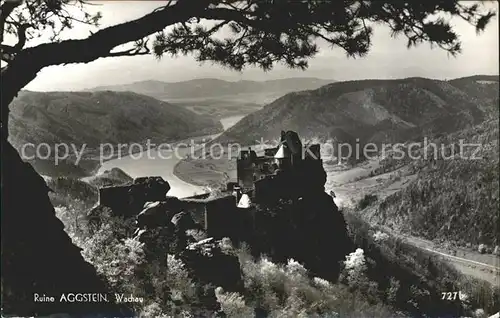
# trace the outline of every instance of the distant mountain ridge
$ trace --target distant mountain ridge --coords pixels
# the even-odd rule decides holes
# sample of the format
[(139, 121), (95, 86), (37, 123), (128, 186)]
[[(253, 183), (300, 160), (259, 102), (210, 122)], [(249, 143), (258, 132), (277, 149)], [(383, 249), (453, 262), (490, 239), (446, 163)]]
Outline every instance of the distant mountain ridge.
[(231, 95), (261, 93), (278, 93), (285, 94), (294, 91), (298, 91), (317, 88), (336, 81), (324, 79), (304, 77), (299, 77), (295, 78), (290, 78), (261, 81), (240, 80), (235, 82), (212, 78), (204, 78), (178, 82), (166, 82), (153, 80), (141, 81), (128, 84), (119, 85), (101, 86), (89, 89), (86, 91), (129, 91), (154, 97), (161, 100), (172, 99), (210, 98), (227, 96)]
[(298, 132), (301, 137), (308, 138), (314, 137), (329, 138), (335, 137), (338, 141), (353, 143), (357, 138), (362, 142), (401, 142), (422, 137), (452, 132), (475, 125), (498, 114), (498, 76), (476, 76), (447, 81), (419, 78), (412, 78), (389, 80), (362, 80), (331, 83), (315, 90), (290, 93), (265, 106), (260, 110), (247, 116), (220, 136), (217, 141), (222, 143), (231, 142), (239, 142), (245, 144), (255, 144), (255, 140), (274, 139), (283, 130), (293, 130)]

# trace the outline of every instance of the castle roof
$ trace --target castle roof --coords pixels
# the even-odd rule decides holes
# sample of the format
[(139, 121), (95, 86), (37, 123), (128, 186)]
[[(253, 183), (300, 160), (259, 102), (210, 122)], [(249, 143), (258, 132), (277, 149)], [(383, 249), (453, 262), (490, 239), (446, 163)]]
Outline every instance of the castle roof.
[(286, 158), (284, 146), (285, 145), (281, 144), (278, 150), (274, 156), (275, 159), (281, 159)]

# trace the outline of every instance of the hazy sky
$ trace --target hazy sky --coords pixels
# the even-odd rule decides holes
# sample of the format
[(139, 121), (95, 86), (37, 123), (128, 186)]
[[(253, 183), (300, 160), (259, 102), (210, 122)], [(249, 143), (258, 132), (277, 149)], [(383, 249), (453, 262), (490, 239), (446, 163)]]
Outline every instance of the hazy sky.
[[(308, 76), (339, 80), (374, 78), (398, 78), (418, 76), (443, 79), (480, 74), (498, 74), (499, 38), (497, 17), (495, 18), (481, 35), (477, 36), (473, 27), (460, 19), (451, 21), (461, 36), (463, 44), (463, 53), (457, 57), (448, 56), (446, 52), (436, 48), (432, 50), (427, 43), (407, 50), (405, 38), (392, 39), (385, 27), (376, 26), (371, 53), (367, 57), (360, 59), (347, 58), (342, 49), (325, 46), (311, 62), (308, 71), (291, 70), (279, 65), (269, 72), (249, 68), (240, 73), (228, 70), (209, 63), (200, 64), (191, 57), (170, 58), (166, 56), (159, 62), (152, 56), (144, 56), (100, 59), (88, 64), (77, 64), (45, 68), (26, 88), (32, 90), (78, 90), (103, 85), (120, 84), (143, 80), (153, 79), (171, 82), (204, 77), (212, 77), (230, 80), (248, 79), (255, 80)], [(102, 12), (101, 28), (137, 18), (150, 12), (165, 2), (159, 1), (116, 1), (112, 2), (95, 2), (91, 10)], [(65, 38), (82, 38), (90, 35), (87, 27), (80, 26), (65, 34)], [(498, 9), (498, 1), (491, 5)]]

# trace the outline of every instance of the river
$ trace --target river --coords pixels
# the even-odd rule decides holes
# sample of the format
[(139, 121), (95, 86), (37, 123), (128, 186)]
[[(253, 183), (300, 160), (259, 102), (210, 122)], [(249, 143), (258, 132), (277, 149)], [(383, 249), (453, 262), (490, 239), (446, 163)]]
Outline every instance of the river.
[[(104, 162), (97, 173), (99, 174), (114, 167), (119, 168), (134, 178), (146, 176), (160, 176), (165, 180), (169, 182), (171, 189), (168, 193), (169, 196), (186, 197), (196, 194), (200, 194), (206, 191), (203, 187), (193, 185), (185, 182), (174, 175), (174, 167), (184, 157), (191, 152), (191, 148), (178, 148), (174, 151), (153, 149), (148, 152), (146, 151), (142, 153), (111, 160)], [(231, 116), (220, 120), (225, 131), (240, 120), (245, 116)], [(219, 135), (207, 136), (213, 138)]]

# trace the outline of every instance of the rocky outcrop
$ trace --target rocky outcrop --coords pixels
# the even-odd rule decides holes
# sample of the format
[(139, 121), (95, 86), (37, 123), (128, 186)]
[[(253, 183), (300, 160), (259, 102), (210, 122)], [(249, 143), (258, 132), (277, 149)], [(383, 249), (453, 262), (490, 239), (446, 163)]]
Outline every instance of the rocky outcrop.
[(211, 284), (222, 287), (226, 290), (242, 292), (244, 288), (242, 279), (239, 261), (236, 256), (227, 254), (222, 250), (221, 245), (222, 241), (209, 238), (198, 242), (192, 243), (182, 252), (180, 257), (191, 270), (194, 277), (203, 284)]
[(347, 227), (343, 216), (335, 204), (332, 197), (322, 191), (302, 197), (298, 201), (284, 200), (273, 206), (257, 206), (255, 232), (252, 236), (251, 244), (255, 255), (266, 254), (279, 262), (286, 262), (289, 257), (301, 262), (315, 275), (331, 280), (336, 280), (340, 269), (340, 263), (352, 249), (352, 244), (348, 236)]
[(241, 291), (243, 287), (241, 278), (239, 261), (237, 257), (225, 254), (220, 247), (220, 242), (213, 238), (199, 239), (207, 235), (204, 229), (194, 221), (190, 213), (182, 210), (181, 201), (175, 198), (169, 198), (164, 202), (151, 202), (146, 204), (144, 209), (137, 217), (138, 229), (136, 233), (140, 241), (144, 243), (147, 256), (153, 259), (157, 259), (158, 255), (169, 253), (177, 255), (188, 268), (193, 279), (204, 284), (213, 284), (223, 287), (227, 290)]
[[(72, 293), (94, 293), (107, 294), (106, 284), (99, 278), (94, 268), (84, 260), (78, 247), (73, 244), (69, 236), (65, 233), (63, 224), (57, 217), (48, 196), (48, 189), (43, 178), (37, 174), (31, 165), (22, 161), (18, 153), (4, 138), (0, 138), (2, 151), (1, 172), (1, 189), (2, 193), (1, 208), (2, 310), (2, 315), (35, 316), (62, 313), (67, 313), (73, 316), (80, 314), (92, 315), (101, 314), (112, 316), (133, 315), (128, 309), (112, 303), (112, 297), (108, 297), (111, 302), (60, 302), (61, 295)], [(35, 294), (41, 296), (54, 297), (55, 302), (35, 302)]]
[[(197, 215), (199, 211), (193, 214), (187, 205), (185, 199), (169, 198), (159, 202), (147, 203), (137, 218), (137, 223), (142, 232), (141, 237), (147, 246), (159, 246), (168, 241), (170, 245), (168, 251), (185, 254), (188, 246), (196, 242), (196, 238), (191, 237), (187, 234), (188, 230), (202, 231), (207, 230), (205, 234), (216, 239), (228, 237), (237, 244), (244, 242), (249, 243), (255, 256), (265, 254), (280, 262), (285, 262), (290, 258), (300, 261), (315, 275), (331, 280), (336, 280), (340, 270), (340, 263), (352, 249), (344, 218), (330, 195), (325, 193), (326, 174), (320, 162), (303, 162), (301, 168), (275, 177), (268, 187), (256, 187), (252, 197), (258, 197), (257, 203), (244, 208), (237, 208), (235, 197), (230, 195), (203, 201), (204, 209), (204, 222), (203, 227), (193, 220), (193, 215)], [(164, 238), (158, 239), (163, 234)]]
[(146, 202), (150, 202), (164, 200), (168, 191), (170, 190), (170, 186), (168, 182), (159, 177), (145, 177), (135, 179), (132, 185), (113, 187), (107, 187), (99, 189), (99, 204), (110, 208), (118, 214), (127, 217), (136, 216), (140, 211)]
[(353, 246), (347, 231), (347, 226), (342, 213), (335, 204), (332, 197), (324, 192), (319, 192), (316, 194), (304, 197), (298, 203), (296, 208), (302, 216), (294, 235), (297, 240), (298, 255), (297, 260), (302, 259), (311, 271), (317, 273), (318, 275), (331, 280), (335, 280), (340, 270), (340, 262), (344, 260), (346, 255), (353, 251)]

